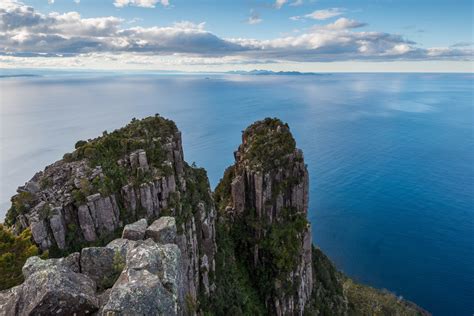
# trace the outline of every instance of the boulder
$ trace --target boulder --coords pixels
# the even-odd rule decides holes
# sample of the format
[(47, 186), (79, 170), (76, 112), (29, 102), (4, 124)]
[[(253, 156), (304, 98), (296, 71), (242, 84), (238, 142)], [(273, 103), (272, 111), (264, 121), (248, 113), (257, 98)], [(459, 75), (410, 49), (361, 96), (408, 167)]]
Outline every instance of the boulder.
[(126, 261), (126, 268), (130, 269), (143, 270), (147, 270), (154, 274), (158, 274), (161, 264), (161, 260), (160, 245), (156, 244), (153, 240), (149, 239), (143, 241), (137, 241), (136, 246), (132, 249), (127, 252)]
[(118, 252), (123, 257), (121, 258), (126, 258), (128, 251), (129, 251), (135, 247), (137, 243), (138, 242), (126, 239), (121, 238), (113, 240), (105, 247), (112, 249), (117, 253)]
[(106, 304), (102, 307), (102, 315), (178, 315), (178, 305), (172, 294), (163, 286), (159, 277), (146, 270), (126, 269), (122, 273), (114, 286), (111, 290)]
[(171, 243), (175, 243), (177, 231), (176, 226), (176, 222), (174, 217), (164, 216), (153, 222), (147, 229), (146, 232), (146, 238), (152, 238), (155, 242), (163, 244)]
[(81, 256), (80, 260), (82, 273), (86, 275), (96, 282), (98, 288), (101, 290), (112, 287), (118, 277), (124, 268), (124, 258), (122, 257), (120, 252), (110, 248), (104, 247), (92, 247), (88, 248), (83, 248), (81, 252)]
[(95, 289), (96, 285), (94, 281), (85, 275), (77, 273), (70, 269), (66, 264), (62, 264), (57, 260), (42, 260), (38, 257), (30, 257), (25, 265), (25, 282), (21, 285), (10, 290), (8, 307), (15, 307), (15, 310), (6, 310), (4, 315), (86, 315), (95, 312), (99, 306), (99, 302), (95, 294)]
[(125, 226), (123, 231), (122, 236), (123, 239), (136, 240), (143, 240), (145, 236), (145, 234), (148, 224), (146, 219), (141, 219), (141, 220)]
[(68, 269), (76, 273), (80, 273), (80, 253), (76, 252), (66, 257), (62, 258), (56, 258), (45, 260), (43, 260), (36, 256), (28, 258), (22, 269), (22, 272), (25, 279), (29, 277), (33, 274), (48, 267), (53, 266), (64, 269)]

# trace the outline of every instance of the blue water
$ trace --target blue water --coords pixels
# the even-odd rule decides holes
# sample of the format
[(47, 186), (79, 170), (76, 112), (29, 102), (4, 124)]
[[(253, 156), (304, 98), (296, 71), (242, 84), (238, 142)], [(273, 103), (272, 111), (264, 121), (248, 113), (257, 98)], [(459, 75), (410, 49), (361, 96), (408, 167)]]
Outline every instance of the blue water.
[(299, 147), (303, 149), (310, 174), (310, 220), (313, 226), (313, 239), (341, 270), (356, 279), (379, 288), (385, 288), (413, 301), (437, 315), (472, 315), (474, 311), (474, 120), (473, 90), (474, 74), (332, 74), (317, 76), (274, 76), (91, 74), (81, 73), (63, 75), (43, 73), (42, 77), (0, 78), (1, 137), (0, 142), (0, 186), (1, 219), (16, 188), (30, 178), (34, 173), (72, 149), (76, 140), (90, 138), (123, 125), (131, 119), (159, 113), (174, 120), (183, 132), (185, 159), (207, 168), (212, 186), (216, 185), (224, 170), (233, 160), (233, 152), (239, 144), (241, 131), (253, 121), (269, 116), (276, 116), (289, 123)]

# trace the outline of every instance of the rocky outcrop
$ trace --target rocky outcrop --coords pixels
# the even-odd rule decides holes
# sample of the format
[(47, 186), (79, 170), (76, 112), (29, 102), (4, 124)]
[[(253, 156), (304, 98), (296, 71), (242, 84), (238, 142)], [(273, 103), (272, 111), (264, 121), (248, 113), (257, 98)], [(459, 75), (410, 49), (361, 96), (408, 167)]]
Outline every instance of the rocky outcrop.
[[(355, 283), (336, 270), (328, 258), (311, 244), (311, 229), (307, 221), (309, 178), (302, 151), (297, 148), (288, 126), (277, 119), (267, 119), (254, 123), (243, 132), (241, 145), (235, 153), (235, 164), (227, 169), (215, 192), (211, 193), (205, 170), (190, 166), (184, 161), (180, 133), (172, 122), (157, 116), (132, 122), (124, 128), (93, 140), (77, 142), (75, 151), (35, 175), (12, 199), (12, 206), (7, 215), (6, 224), (16, 234), (29, 228), (34, 241), (41, 250), (47, 250), (50, 256), (69, 255), (63, 258), (43, 260), (39, 257), (30, 257), (23, 267), (24, 283), (0, 293), (0, 315), (203, 315), (207, 314), (330, 315), (366, 315), (386, 310), (393, 315), (428, 315), (411, 303)], [(35, 246), (29, 255), (37, 254)]]
[[(293, 225), (293, 221), (298, 217), (303, 219), (303, 225), (295, 231), (290, 243), (297, 243), (297, 252), (291, 254), (294, 260), (286, 262), (285, 269), (281, 268), (281, 273), (273, 275), (275, 285), (273, 289), (261, 289), (261, 293), (266, 293), (264, 298), (266, 307), (276, 315), (302, 315), (309, 299), (313, 288), (311, 242), (311, 232), (309, 224), (305, 221), (308, 208), (308, 173), (305, 165), (302, 151), (296, 149), (294, 140), (287, 125), (276, 119), (268, 119), (255, 123), (243, 132), (242, 143), (234, 155), (236, 160), (232, 170), (232, 178), (227, 180), (230, 182), (229, 197), (225, 211), (235, 224), (255, 227), (247, 237), (251, 241), (242, 246), (247, 248), (246, 255), (253, 270), (257, 271), (274, 264), (271, 254), (272, 249), (267, 248), (269, 235), (278, 234), (277, 226)], [(284, 252), (288, 250), (283, 248), (278, 250)], [(296, 245), (290, 244), (285, 247), (293, 247)]]
[(176, 233), (177, 231), (175, 219), (172, 217), (164, 216), (153, 222), (146, 230), (145, 234), (147, 238), (150, 238), (159, 243), (174, 243), (176, 238)]
[(125, 226), (122, 234), (122, 238), (132, 240), (139, 240), (144, 239), (146, 231), (148, 224), (146, 219), (142, 219), (134, 223), (129, 224)]
[(180, 248), (175, 244), (160, 244), (150, 239), (142, 240), (115, 239), (105, 247), (84, 248), (80, 253), (74, 253), (64, 258), (43, 260), (36, 256), (28, 259), (23, 268), (24, 283), (7, 291), (0, 292), (0, 315), (76, 315), (94, 314), (107, 315), (179, 315), (185, 313), (182, 271), (182, 258)]
[[(75, 151), (37, 174), (23, 186), (18, 188), (18, 194), (12, 198), (12, 207), (8, 213), (6, 223), (18, 233), (30, 227), (35, 242), (42, 250), (59, 255), (94, 244), (104, 245), (115, 237), (124, 228), (122, 237), (130, 241), (143, 239), (145, 233), (160, 243), (176, 242), (183, 256), (182, 264), (183, 276), (183, 296), (189, 296), (190, 300), (197, 302), (200, 295), (209, 295), (212, 281), (209, 275), (214, 270), (215, 242), (214, 223), (216, 216), (207, 177), (200, 169), (191, 167), (184, 162), (181, 134), (172, 122), (157, 116), (139, 120), (134, 120), (126, 127), (92, 140), (77, 142)], [(106, 269), (113, 263), (113, 255), (106, 250), (97, 250), (103, 255), (102, 262), (89, 262), (93, 267), (103, 263)], [(103, 274), (98, 270), (96, 275), (89, 275), (101, 288), (110, 281), (110, 276)], [(148, 223), (158, 219), (163, 215), (169, 215), (174, 224), (158, 220), (145, 232)], [(96, 254), (87, 255), (94, 248), (86, 248), (83, 258), (93, 258)]]

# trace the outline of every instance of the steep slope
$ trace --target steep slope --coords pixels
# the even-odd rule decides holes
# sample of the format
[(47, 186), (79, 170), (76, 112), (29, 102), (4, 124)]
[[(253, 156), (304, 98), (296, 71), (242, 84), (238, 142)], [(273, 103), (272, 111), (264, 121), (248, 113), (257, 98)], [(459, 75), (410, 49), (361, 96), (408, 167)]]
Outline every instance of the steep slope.
[[(223, 278), (230, 284), (240, 284), (244, 289), (243, 293), (253, 293), (252, 299), (245, 302), (239, 302), (217, 291), (218, 300), (231, 302), (223, 312), (236, 311), (243, 314), (250, 309), (262, 314), (279, 315), (418, 315), (426, 313), (415, 305), (400, 299), (389, 293), (383, 293), (371, 288), (357, 284), (336, 270), (328, 258), (318, 249), (312, 246), (310, 226), (306, 219), (308, 207), (308, 175), (302, 151), (297, 149), (288, 126), (279, 120), (268, 118), (250, 125), (243, 133), (241, 144), (235, 154), (235, 163), (227, 169), (214, 194), (220, 217), (217, 233), (217, 240), (220, 250), (225, 249), (228, 257), (227, 261), (219, 260), (219, 251), (217, 258), (216, 278), (218, 287)], [(235, 262), (234, 270), (222, 267), (229, 261)], [(221, 246), (223, 238), (227, 238), (226, 243)]]
[(120, 235), (123, 226), (141, 218), (152, 220), (164, 215), (176, 216), (178, 231), (178, 244), (182, 252), (186, 294), (189, 302), (196, 302), (199, 296), (208, 296), (212, 288), (215, 250), (215, 210), (205, 170), (189, 166), (184, 160), (180, 133), (172, 121), (156, 116), (133, 121), (125, 127), (92, 140), (76, 142), (76, 150), (38, 173), (27, 183), (18, 189), (18, 194), (12, 197), (12, 206), (7, 214), (5, 224), (11, 227), (16, 234), (30, 228), (35, 243), (51, 257), (63, 256), (88, 246), (103, 245)]
[(311, 242), (310, 227), (306, 220), (308, 204), (308, 174), (301, 151), (296, 149), (294, 140), (287, 125), (276, 119), (267, 119), (256, 123), (245, 130), (242, 136), (242, 144), (235, 153), (236, 163), (227, 171), (226, 178), (216, 190), (216, 200), (223, 209), (222, 215), (232, 222), (231, 229), (239, 231), (240, 238), (235, 241), (236, 249), (254, 277), (253, 283), (267, 310), (278, 315), (301, 313), (304, 309), (312, 291)]
[(0, 315), (18, 315), (54, 313), (59, 315), (96, 313), (103, 314), (270, 315), (428, 315), (422, 309), (393, 295), (355, 283), (337, 270), (330, 261), (311, 241), (311, 228), (307, 220), (309, 177), (302, 151), (298, 149), (288, 126), (279, 120), (269, 118), (252, 124), (242, 133), (242, 142), (235, 154), (235, 163), (226, 170), (222, 179), (212, 195), (205, 170), (189, 166), (184, 160), (180, 133), (172, 121), (157, 116), (133, 121), (125, 127), (92, 140), (77, 142), (75, 151), (38, 173), (14, 195), (4, 226), (0, 227), (0, 267), (5, 287), (10, 287), (26, 279), (23, 284), (0, 292)]

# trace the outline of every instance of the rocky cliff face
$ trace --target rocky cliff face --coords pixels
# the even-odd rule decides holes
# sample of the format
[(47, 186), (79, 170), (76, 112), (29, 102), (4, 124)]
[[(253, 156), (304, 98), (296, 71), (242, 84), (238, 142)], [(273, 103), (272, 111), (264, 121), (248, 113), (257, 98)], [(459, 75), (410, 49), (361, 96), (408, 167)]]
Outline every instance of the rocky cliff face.
[[(417, 306), (396, 297), (356, 283), (337, 271), (328, 258), (311, 244), (311, 228), (307, 220), (309, 178), (302, 151), (298, 149), (287, 125), (277, 119), (267, 119), (254, 123), (243, 132), (241, 144), (235, 154), (235, 163), (227, 169), (215, 192), (211, 193), (205, 170), (189, 166), (184, 160), (180, 133), (172, 121), (157, 116), (133, 121), (128, 126), (98, 138), (76, 143), (76, 150), (34, 176), (13, 198), (4, 226), (0, 224), (0, 237), (12, 252), (5, 253), (0, 246), (0, 272), (5, 269), (11, 281), (0, 284), (18, 284), (22, 276), (10, 262), (23, 262), (30, 256), (23, 267), (23, 283), (0, 293), (0, 315), (87, 315), (375, 315), (426, 315)], [(38, 249), (30, 242), (30, 238), (40, 249), (41, 258), (36, 256)]]
[[(309, 299), (313, 287), (311, 241), (311, 230), (306, 221), (308, 206), (308, 174), (302, 151), (295, 147), (295, 142), (287, 125), (276, 119), (267, 119), (253, 124), (243, 132), (241, 145), (235, 153), (235, 164), (231, 167), (230, 188), (230, 194), (224, 206), (226, 215), (238, 225), (247, 225), (252, 228), (248, 233), (247, 240), (241, 244), (252, 270), (256, 272), (262, 286), (269, 287), (261, 289), (267, 309), (278, 315), (291, 315), (302, 314)], [(277, 251), (283, 251), (284, 255), (279, 255)]]
[(191, 301), (197, 301), (200, 295), (209, 295), (213, 287), (210, 275), (214, 272), (215, 240), (215, 212), (207, 177), (204, 170), (191, 167), (184, 162), (181, 135), (173, 122), (159, 117), (152, 117), (139, 121), (133, 121), (126, 127), (93, 140), (77, 142), (75, 151), (37, 174), (27, 183), (18, 189), (18, 194), (12, 198), (12, 207), (8, 213), (6, 223), (14, 228), (17, 233), (29, 228), (36, 244), (44, 251), (48, 250), (53, 256), (63, 255), (90, 245), (102, 245), (116, 237), (124, 225), (142, 217), (151, 220), (163, 215), (176, 216), (178, 231), (176, 242), (182, 253), (184, 295)]

